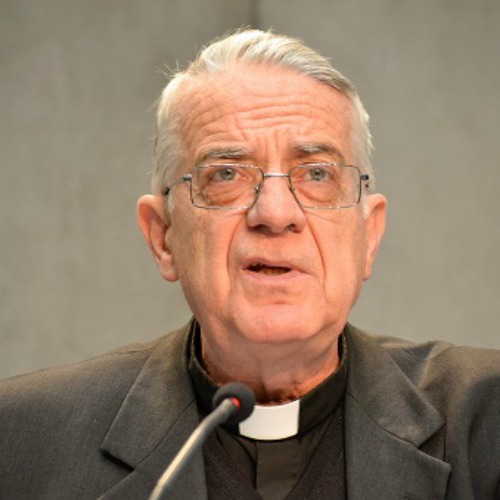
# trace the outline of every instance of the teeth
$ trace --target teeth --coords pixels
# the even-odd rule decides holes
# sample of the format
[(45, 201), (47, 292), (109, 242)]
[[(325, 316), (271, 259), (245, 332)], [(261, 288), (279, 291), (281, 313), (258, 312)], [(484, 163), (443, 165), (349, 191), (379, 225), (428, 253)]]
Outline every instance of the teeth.
[(283, 274), (289, 271), (285, 268), (274, 267), (270, 268), (271, 267), (265, 267), (258, 271), (262, 274), (271, 275), (276, 275)]
[(269, 266), (259, 263), (255, 263), (248, 267), (251, 271), (263, 274), (270, 275), (277, 275), (287, 273), (290, 269), (283, 267)]

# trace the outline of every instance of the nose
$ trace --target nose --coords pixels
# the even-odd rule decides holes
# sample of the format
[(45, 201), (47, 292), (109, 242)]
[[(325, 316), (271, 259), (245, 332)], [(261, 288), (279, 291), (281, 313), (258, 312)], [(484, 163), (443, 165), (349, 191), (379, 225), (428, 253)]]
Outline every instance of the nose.
[(299, 204), (290, 188), (286, 174), (266, 174), (264, 180), (260, 186), (256, 201), (248, 211), (247, 216), (247, 220), (250, 227), (274, 234), (279, 234), (291, 230), (295, 232), (299, 232), (305, 227), (306, 219), (305, 214), (302, 208)]

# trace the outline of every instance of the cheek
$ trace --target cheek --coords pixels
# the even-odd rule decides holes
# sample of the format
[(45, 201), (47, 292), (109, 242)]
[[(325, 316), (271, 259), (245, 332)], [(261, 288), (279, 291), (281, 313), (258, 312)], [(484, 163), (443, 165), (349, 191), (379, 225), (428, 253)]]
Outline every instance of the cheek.
[(211, 248), (206, 239), (206, 234), (200, 230), (196, 222), (195, 218), (192, 219), (180, 220), (173, 224), (171, 229), (172, 233), (171, 239), (173, 259), (180, 283), (186, 300), (192, 312), (197, 316), (205, 301), (209, 295), (206, 291), (210, 285), (209, 279), (206, 275), (207, 271), (206, 261), (211, 257), (205, 253), (204, 248)]
[(230, 248), (232, 235), (234, 231), (229, 222), (225, 220), (224, 214), (218, 214), (206, 211), (200, 212), (196, 208), (194, 213), (187, 217), (180, 217), (172, 227), (174, 244), (174, 257), (182, 286), (187, 291), (196, 289), (202, 292), (218, 293), (217, 288), (223, 286), (228, 274), (228, 253)]
[(365, 267), (365, 244), (362, 227), (353, 220), (346, 220), (343, 224), (332, 223), (329, 228), (320, 228), (320, 235), (328, 235), (328, 237), (319, 237), (317, 241), (323, 267), (324, 279), (324, 290), (328, 302), (337, 303), (341, 300), (352, 301), (357, 294), (362, 283)]

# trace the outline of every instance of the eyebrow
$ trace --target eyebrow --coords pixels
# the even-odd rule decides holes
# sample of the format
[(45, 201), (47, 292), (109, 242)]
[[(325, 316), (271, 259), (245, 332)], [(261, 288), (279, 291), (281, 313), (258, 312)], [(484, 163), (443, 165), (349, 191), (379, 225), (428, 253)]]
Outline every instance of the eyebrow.
[(204, 152), (196, 163), (205, 163), (207, 160), (220, 159), (240, 159), (248, 156), (248, 150), (244, 148), (240, 147), (223, 147), (221, 148), (216, 148), (210, 149)]
[[(320, 153), (324, 153), (332, 157), (335, 162), (345, 163), (344, 155), (334, 145), (327, 143), (304, 143), (294, 145), (293, 149), (303, 157)], [(238, 160), (249, 156), (250, 152), (247, 148), (241, 147), (222, 147), (218, 148), (213, 148), (204, 152), (196, 163), (199, 164), (216, 159), (223, 159)]]
[(304, 156), (312, 155), (320, 153), (325, 153), (332, 157), (332, 159), (341, 163), (345, 163), (345, 159), (343, 155), (338, 148), (331, 144), (325, 143), (307, 143), (303, 144), (299, 144), (295, 145), (294, 149), (299, 153)]

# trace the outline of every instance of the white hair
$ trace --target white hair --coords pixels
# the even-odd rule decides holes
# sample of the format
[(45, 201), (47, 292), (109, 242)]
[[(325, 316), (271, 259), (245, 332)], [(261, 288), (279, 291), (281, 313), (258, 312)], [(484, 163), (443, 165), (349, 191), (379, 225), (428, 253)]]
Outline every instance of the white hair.
[(353, 85), (322, 56), (296, 39), (263, 31), (250, 29), (240, 31), (215, 41), (204, 48), (186, 70), (175, 74), (164, 89), (159, 100), (157, 115), (157, 132), (154, 153), (154, 168), (152, 182), (152, 190), (157, 194), (162, 193), (175, 174), (182, 161), (182, 153), (183, 149), (181, 125), (182, 108), (180, 104), (183, 89), (187, 81), (200, 78), (207, 74), (213, 75), (235, 65), (244, 63), (285, 68), (310, 77), (331, 87), (348, 98), (352, 104), (353, 114), (352, 138), (357, 166), (370, 175), (370, 191), (373, 191), (373, 174), (370, 162), (372, 143), (368, 125), (369, 118)]

